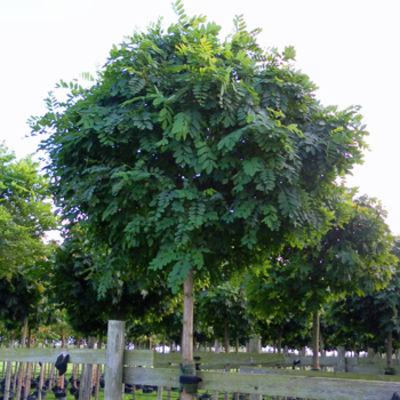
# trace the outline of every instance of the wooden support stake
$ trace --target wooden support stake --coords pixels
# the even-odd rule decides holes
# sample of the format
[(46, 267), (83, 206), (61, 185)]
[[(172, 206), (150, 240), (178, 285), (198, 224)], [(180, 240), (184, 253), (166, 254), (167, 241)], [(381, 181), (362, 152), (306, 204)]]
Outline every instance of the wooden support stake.
[(10, 362), (7, 362), (7, 366), (5, 382), (3, 398), (3, 400), (7, 400), (9, 399), (9, 395), (11, 383), (12, 367), (12, 361), (8, 361)]
[(337, 364), (335, 368), (335, 372), (344, 372), (346, 371), (345, 354), (345, 348), (342, 346), (338, 346), (337, 352), (338, 352), (337, 360)]
[[(85, 374), (84, 374), (80, 384), (83, 388), (82, 393), (82, 400), (89, 400), (91, 399), (93, 383), (92, 384), (93, 372), (93, 364), (86, 364), (85, 367)], [(88, 342), (88, 348), (93, 349), (95, 340), (94, 337), (89, 337)]]
[(41, 363), (43, 364), (40, 367), (40, 373), (38, 387), (38, 400), (42, 400), (42, 392), (44, 380), (46, 368), (46, 364), (45, 363)]
[(83, 364), (81, 364), (81, 373), (80, 377), (79, 394), (79, 400), (82, 400), (83, 398), (84, 384), (85, 380), (86, 372), (87, 365)]
[[(261, 338), (258, 336), (254, 336), (250, 338), (249, 343), (249, 351), (252, 353), (260, 353), (261, 351)], [(262, 396), (260, 395), (253, 394), (249, 395), (249, 400), (262, 400)], [(279, 348), (279, 353), (280, 351), (280, 345)]]
[[(25, 363), (21, 361), (17, 375), (18, 377), (17, 385), (16, 390), (16, 399), (21, 399), (22, 387), (23, 389), (24, 383), (24, 373)], [(23, 333), (22, 331), (21, 347), (23, 348), (25, 347), (28, 330), (28, 319), (27, 316), (24, 320)]]
[(125, 343), (125, 322), (123, 321), (110, 320), (108, 323), (107, 342), (106, 354), (104, 400), (122, 400), (123, 396), (123, 362)]
[(157, 389), (157, 400), (162, 400), (163, 398), (163, 388), (162, 386), (158, 386)]

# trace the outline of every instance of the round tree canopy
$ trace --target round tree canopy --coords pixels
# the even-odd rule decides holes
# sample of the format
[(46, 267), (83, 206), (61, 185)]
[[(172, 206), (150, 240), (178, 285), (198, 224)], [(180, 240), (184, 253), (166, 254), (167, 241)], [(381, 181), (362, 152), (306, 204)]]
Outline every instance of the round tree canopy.
[(190, 269), (218, 275), (221, 268), (248, 264), (288, 240), (293, 244), (308, 240), (327, 228), (332, 213), (324, 202), (325, 195), (335, 189), (335, 177), (346, 174), (360, 159), (365, 132), (356, 108), (339, 111), (333, 107), (324, 108), (314, 96), (315, 87), (306, 75), (295, 70), (291, 63), (294, 56), (294, 48), (288, 48), (281, 54), (276, 51), (265, 52), (256, 41), (257, 30), (248, 32), (241, 16), (235, 20), (235, 32), (224, 40), (218, 38), (220, 27), (202, 17), (187, 18), (179, 1), (175, 5), (179, 21), (164, 31), (160, 23), (151, 26), (147, 32), (135, 34), (111, 50), (109, 58), (91, 88), (82, 88), (76, 83), (60, 83), (58, 87), (68, 89), (67, 99), (59, 102), (53, 94), (47, 101), (49, 110), (45, 116), (31, 119), (33, 132), (49, 134), (42, 144), (50, 158), (49, 171), (53, 179), (54, 194), (65, 218), (84, 221), (95, 239), (110, 247), (109, 259), (113, 269), (125, 276), (136, 266), (169, 271), (171, 286), (176, 287), (184, 279)]

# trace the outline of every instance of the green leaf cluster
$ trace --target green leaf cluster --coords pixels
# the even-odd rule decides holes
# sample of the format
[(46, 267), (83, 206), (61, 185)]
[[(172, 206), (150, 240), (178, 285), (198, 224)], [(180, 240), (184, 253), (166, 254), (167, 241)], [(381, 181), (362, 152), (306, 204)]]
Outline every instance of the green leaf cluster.
[(51, 210), (51, 205), (49, 201), (48, 182), (38, 171), (38, 164), (33, 162), (31, 158), (16, 160), (15, 155), (7, 150), (4, 145), (0, 145), (0, 267), (0, 278), (9, 278), (15, 271), (30, 268), (46, 254), (45, 246), (42, 240), (46, 231), (55, 227), (55, 218)]
[(398, 262), (397, 258), (392, 251), (394, 240), (384, 219), (385, 213), (380, 203), (375, 199), (362, 196), (349, 202), (346, 196), (338, 207), (339, 213), (336, 217), (336, 223), (321, 239), (319, 243), (310, 245), (301, 249), (286, 247), (277, 258), (270, 257), (262, 272), (248, 278), (248, 294), (250, 307), (261, 317), (276, 319), (283, 319), (292, 313), (299, 315), (321, 310), (325, 304), (343, 297), (356, 294), (361, 296), (383, 288), (388, 284)]
[[(56, 251), (54, 261), (49, 267), (48, 274), (50, 285), (51, 300), (64, 310), (66, 314), (66, 319), (74, 331), (86, 336), (105, 335), (107, 328), (107, 321), (111, 319), (121, 319), (125, 320), (142, 319), (151, 311), (157, 314), (156, 309), (169, 294), (165, 282), (160, 278), (158, 282), (154, 282), (156, 276), (151, 276), (145, 271), (136, 271), (135, 279), (125, 279), (118, 272), (110, 271), (104, 266), (105, 260), (104, 254), (99, 247), (94, 249), (83, 228), (76, 225), (65, 241)], [(99, 298), (99, 274), (111, 273), (109, 278), (114, 283), (105, 289), (102, 298)]]

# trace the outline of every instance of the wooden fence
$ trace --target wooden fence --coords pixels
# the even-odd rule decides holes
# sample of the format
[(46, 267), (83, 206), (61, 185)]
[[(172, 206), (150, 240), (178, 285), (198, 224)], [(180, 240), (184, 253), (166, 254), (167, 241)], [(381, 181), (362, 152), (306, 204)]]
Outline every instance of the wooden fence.
[[(295, 370), (284, 368), (292, 363), (292, 357), (286, 357), (281, 354), (236, 353), (224, 354), (203, 353), (196, 362), (201, 364), (201, 370), (196, 371), (196, 375), (201, 379), (198, 389), (213, 392), (242, 393), (249, 394), (327, 400), (391, 400), (395, 392), (400, 393), (400, 379), (395, 376), (376, 375), (370, 376), (341, 373)], [(68, 350), (71, 363), (105, 364), (105, 400), (121, 400), (123, 395), (123, 384), (158, 386), (158, 399), (162, 397), (163, 388), (179, 387), (180, 370), (176, 367), (179, 363), (179, 354), (161, 354), (148, 350), (139, 350), (129, 351), (125, 350), (124, 334), (124, 323), (120, 321), (109, 321), (106, 350), (92, 350), (84, 349)], [(60, 349), (9, 349), (1, 348), (0, 353), (0, 361), (47, 362), (54, 362), (60, 353)], [(227, 365), (238, 372), (224, 372), (212, 370)], [(303, 365), (309, 362), (307, 358), (300, 358)], [(329, 362), (333, 365), (332, 357)], [(326, 362), (322, 359), (322, 365)]]
[[(301, 367), (311, 367), (312, 360), (312, 356), (301, 356), (293, 354), (286, 355), (279, 353), (224, 353), (198, 352), (194, 354), (201, 360), (198, 361), (202, 369), (223, 369), (236, 368), (250, 366), (255, 366), (279, 368), (287, 368), (295, 365), (298, 370)], [(319, 361), (321, 369), (329, 369), (338, 372), (345, 372), (358, 374), (377, 375), (385, 375), (387, 360), (378, 355), (359, 357), (345, 357), (345, 352), (343, 348), (339, 348), (338, 352), (338, 356), (320, 356)], [(155, 353), (153, 366), (158, 367), (178, 366), (181, 360), (181, 353)], [(400, 374), (400, 359), (392, 359), (392, 368)]]

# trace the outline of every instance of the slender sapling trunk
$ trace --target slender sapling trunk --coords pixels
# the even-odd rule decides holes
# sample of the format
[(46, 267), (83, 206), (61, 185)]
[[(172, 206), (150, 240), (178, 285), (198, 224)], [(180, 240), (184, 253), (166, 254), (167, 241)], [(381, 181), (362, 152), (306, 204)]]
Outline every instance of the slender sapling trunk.
[(312, 347), (313, 351), (312, 364), (312, 369), (318, 370), (320, 369), (319, 360), (319, 336), (320, 330), (319, 311), (314, 311), (313, 316), (313, 326)]
[(392, 331), (389, 331), (387, 334), (386, 345), (386, 365), (387, 369), (391, 369), (393, 366), (392, 362), (393, 350), (393, 335)]
[[(182, 365), (193, 363), (193, 312), (194, 305), (193, 286), (193, 271), (191, 270), (188, 275), (186, 280), (184, 283), (184, 293), (183, 316), (182, 346)], [(193, 394), (187, 394), (183, 388), (181, 400), (191, 400), (194, 398)]]

